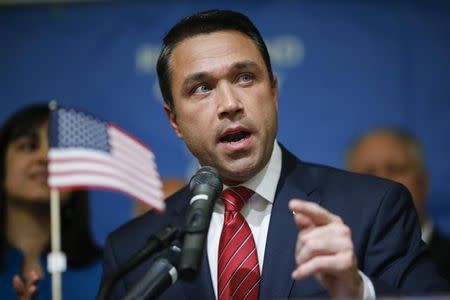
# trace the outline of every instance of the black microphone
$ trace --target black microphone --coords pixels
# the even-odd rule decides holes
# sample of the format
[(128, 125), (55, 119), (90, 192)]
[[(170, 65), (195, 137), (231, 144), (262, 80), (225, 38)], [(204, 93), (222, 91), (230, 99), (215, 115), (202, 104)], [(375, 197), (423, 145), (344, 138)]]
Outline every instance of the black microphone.
[(102, 285), (97, 297), (97, 300), (101, 300), (106, 299), (111, 289), (120, 277), (127, 273), (139, 263), (157, 252), (169, 246), (171, 242), (178, 238), (181, 234), (180, 230), (176, 225), (168, 224), (160, 230), (155, 234), (151, 235), (146, 244), (143, 248), (138, 251), (126, 262), (117, 269), (117, 271), (112, 274), (112, 276), (106, 278)]
[(167, 250), (163, 251), (163, 255), (156, 259), (144, 275), (138, 280), (122, 300), (140, 300), (155, 299), (159, 296), (174, 283), (178, 280), (178, 272), (176, 267), (181, 250), (177, 245), (172, 245)]
[(214, 167), (206, 166), (199, 169), (190, 181), (190, 188), (192, 197), (190, 201), (190, 207), (187, 213), (185, 222), (183, 246), (180, 261), (179, 268), (182, 278), (191, 279), (197, 274), (201, 260), (205, 241), (208, 230), (214, 204), (222, 191), (223, 186), (218, 172)]

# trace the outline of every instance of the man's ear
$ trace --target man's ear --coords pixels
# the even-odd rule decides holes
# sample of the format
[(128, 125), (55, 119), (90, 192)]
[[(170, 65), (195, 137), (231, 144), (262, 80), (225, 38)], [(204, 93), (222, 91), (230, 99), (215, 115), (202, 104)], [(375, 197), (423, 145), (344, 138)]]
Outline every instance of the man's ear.
[(164, 103), (164, 109), (166, 113), (170, 124), (175, 133), (179, 138), (183, 138), (183, 137), (179, 129), (176, 118), (176, 114), (175, 113), (170, 107), (167, 103)]
[(275, 104), (278, 110), (278, 79), (276, 75), (274, 75), (273, 80), (272, 86), (272, 90), (273, 98), (275, 102)]

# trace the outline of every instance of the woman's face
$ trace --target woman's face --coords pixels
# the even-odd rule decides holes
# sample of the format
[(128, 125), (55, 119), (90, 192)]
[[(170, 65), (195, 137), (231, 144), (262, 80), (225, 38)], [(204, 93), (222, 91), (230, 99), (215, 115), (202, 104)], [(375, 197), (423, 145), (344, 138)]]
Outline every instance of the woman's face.
[[(22, 136), (12, 141), (8, 146), (6, 150), (5, 161), (5, 180), (4, 182), (6, 194), (9, 200), (15, 201), (37, 203), (44, 203), (49, 201), (49, 188), (47, 183), (48, 175), (48, 121), (27, 135)], [(63, 193), (62, 198), (67, 198), (68, 193)]]

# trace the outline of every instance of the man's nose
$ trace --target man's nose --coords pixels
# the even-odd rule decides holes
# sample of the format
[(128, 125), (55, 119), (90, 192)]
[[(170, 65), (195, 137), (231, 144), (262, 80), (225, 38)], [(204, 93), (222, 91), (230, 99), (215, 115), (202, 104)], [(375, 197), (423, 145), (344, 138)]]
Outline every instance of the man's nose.
[(218, 112), (220, 118), (233, 118), (237, 115), (240, 115), (243, 111), (243, 107), (242, 102), (237, 93), (234, 89), (232, 83), (222, 83), (217, 86), (218, 100)]

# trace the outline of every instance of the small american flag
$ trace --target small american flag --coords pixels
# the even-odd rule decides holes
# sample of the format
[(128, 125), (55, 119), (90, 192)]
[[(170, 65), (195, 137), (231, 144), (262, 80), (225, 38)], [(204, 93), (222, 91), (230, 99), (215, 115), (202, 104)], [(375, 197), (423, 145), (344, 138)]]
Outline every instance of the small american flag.
[(122, 192), (147, 204), (159, 211), (165, 211), (165, 204), (163, 200), (162, 186), (155, 162), (154, 156), (150, 149), (134, 137), (114, 125), (101, 120), (89, 114), (70, 108), (59, 107), (51, 111), (50, 128), (49, 175), (48, 181), (50, 188), (65, 189), (96, 188), (113, 190)]

